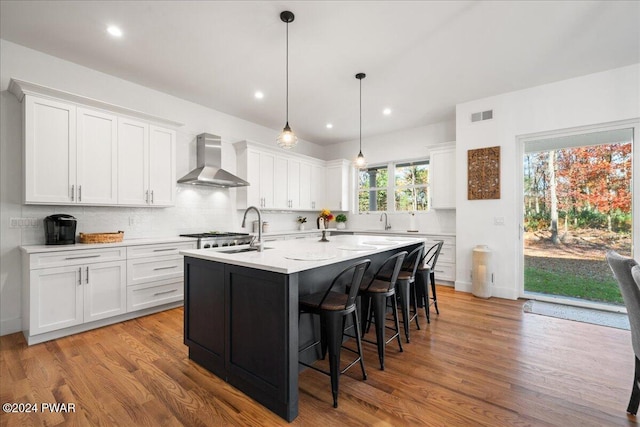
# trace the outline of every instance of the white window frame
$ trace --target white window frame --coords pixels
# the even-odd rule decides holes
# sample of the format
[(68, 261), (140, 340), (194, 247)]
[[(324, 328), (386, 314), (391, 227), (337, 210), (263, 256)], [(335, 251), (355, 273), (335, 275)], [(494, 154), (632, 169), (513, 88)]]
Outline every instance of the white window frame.
[[(373, 187), (369, 190), (387, 190), (387, 210), (380, 210), (361, 212), (359, 210), (359, 196), (361, 191), (359, 175), (360, 171), (356, 169), (355, 190), (356, 199), (355, 202), (355, 210), (358, 215), (364, 215), (380, 213), (412, 212), (413, 211), (400, 211), (396, 210), (395, 194), (397, 189), (412, 188), (426, 188), (427, 194), (428, 205), (426, 210), (416, 211), (413, 213), (420, 214), (427, 214), (431, 209), (430, 193), (431, 195), (431, 182), (430, 157), (423, 158), (393, 161), (386, 163), (380, 163), (368, 165), (363, 169), (386, 168), (388, 172), (388, 180), (387, 187)], [(422, 163), (426, 162), (429, 169), (429, 177), (426, 185), (421, 184), (412, 186), (395, 187), (395, 174), (397, 165), (404, 165), (410, 163)]]

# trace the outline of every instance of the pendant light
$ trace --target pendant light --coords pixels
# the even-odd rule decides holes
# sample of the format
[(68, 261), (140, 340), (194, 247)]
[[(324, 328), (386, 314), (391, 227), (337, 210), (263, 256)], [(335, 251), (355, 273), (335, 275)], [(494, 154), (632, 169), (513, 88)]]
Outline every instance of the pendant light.
[(283, 11), (280, 15), (280, 19), (287, 24), (286, 39), (286, 124), (282, 131), (277, 138), (277, 142), (280, 147), (286, 149), (291, 149), (297, 145), (297, 137), (291, 129), (288, 122), (288, 103), (289, 99), (288, 92), (288, 72), (289, 68), (288, 55), (288, 27), (289, 23), (294, 21), (294, 14), (289, 11)]
[(366, 166), (366, 162), (364, 156), (362, 152), (362, 79), (366, 77), (366, 74), (362, 73), (359, 73), (354, 76), (360, 81), (360, 127), (359, 140), (360, 142), (358, 155), (355, 161), (355, 165), (360, 169), (364, 168)]

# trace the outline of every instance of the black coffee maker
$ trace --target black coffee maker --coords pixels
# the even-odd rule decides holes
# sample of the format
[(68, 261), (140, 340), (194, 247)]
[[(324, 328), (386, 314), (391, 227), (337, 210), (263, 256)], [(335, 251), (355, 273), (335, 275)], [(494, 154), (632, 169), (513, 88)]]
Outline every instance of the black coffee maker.
[(56, 214), (46, 217), (44, 220), (44, 225), (46, 241), (46, 245), (58, 245), (75, 244), (76, 228), (77, 221), (73, 216), (66, 214)]

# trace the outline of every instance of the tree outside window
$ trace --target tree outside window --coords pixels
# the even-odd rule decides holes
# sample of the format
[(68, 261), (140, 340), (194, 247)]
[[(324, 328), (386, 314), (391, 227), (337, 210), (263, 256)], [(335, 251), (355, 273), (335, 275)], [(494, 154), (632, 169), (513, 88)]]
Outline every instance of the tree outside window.
[[(429, 196), (429, 160), (424, 160), (410, 162), (394, 163), (378, 166), (373, 166), (358, 172), (358, 208), (359, 213), (382, 211), (427, 211)], [(388, 199), (389, 194), (394, 195), (394, 202), (389, 206)], [(389, 179), (389, 171), (393, 172), (392, 179)]]
[(428, 208), (428, 188), (429, 174), (428, 161), (415, 162), (399, 164), (395, 165), (395, 211), (426, 211)]

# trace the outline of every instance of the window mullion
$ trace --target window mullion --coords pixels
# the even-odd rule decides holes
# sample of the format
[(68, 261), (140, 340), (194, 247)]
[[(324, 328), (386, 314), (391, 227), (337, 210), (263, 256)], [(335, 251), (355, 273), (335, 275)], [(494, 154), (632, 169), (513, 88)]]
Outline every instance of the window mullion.
[(387, 184), (387, 211), (394, 212), (396, 211), (395, 192), (396, 190), (395, 186), (396, 176), (396, 166), (394, 162), (389, 162), (387, 165), (388, 174), (389, 178)]

